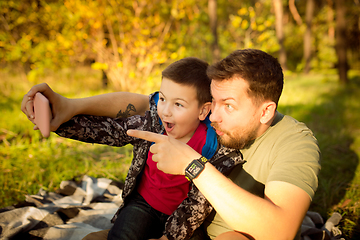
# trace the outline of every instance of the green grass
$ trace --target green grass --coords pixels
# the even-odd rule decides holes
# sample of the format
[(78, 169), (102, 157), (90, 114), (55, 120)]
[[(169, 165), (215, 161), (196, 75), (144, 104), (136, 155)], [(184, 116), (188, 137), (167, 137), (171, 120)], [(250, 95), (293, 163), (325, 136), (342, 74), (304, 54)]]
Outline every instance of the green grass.
[(321, 162), (322, 168), (319, 177), (319, 186), (312, 203), (310, 210), (320, 212), (324, 218), (328, 218), (335, 211), (340, 212), (343, 216), (340, 226), (347, 239), (359, 239), (360, 235), (360, 167), (359, 163), (360, 149), (360, 103), (359, 99), (360, 93), (360, 72), (350, 72), (351, 84), (348, 86), (341, 86), (338, 82), (337, 76), (333, 74), (314, 74), (307, 76), (302, 76), (293, 75), (287, 76), (283, 96), (281, 97), (279, 110), (294, 117), (299, 120), (305, 122), (313, 131), (318, 140), (322, 154), (322, 158)]
[[(59, 187), (61, 181), (76, 178), (86, 174), (96, 177), (105, 177), (120, 181), (124, 181), (132, 156), (132, 149), (131, 145), (121, 148), (117, 148), (94, 144), (88, 144), (61, 138), (52, 132), (48, 139), (43, 138), (39, 131), (32, 130), (33, 125), (20, 110), (21, 101), (24, 95), (34, 83), (29, 83), (17, 75), (1, 72), (0, 77), (1, 90), (0, 95), (0, 173), (0, 207), (5, 207), (24, 200), (25, 194), (36, 194), (40, 188), (52, 191)], [(88, 69), (80, 69), (76, 71), (64, 70), (55, 74), (51, 73), (38, 82), (47, 82), (58, 92), (68, 97), (81, 97), (104, 93), (101, 89), (100, 73)]]
[[(284, 92), (280, 100), (279, 112), (288, 114), (305, 123), (312, 129), (318, 139), (322, 154), (322, 168), (319, 179), (319, 188), (313, 200), (310, 210), (319, 212), (324, 218), (328, 218), (332, 212), (337, 211), (343, 215), (340, 227), (347, 239), (360, 239), (360, 166), (359, 162), (360, 152), (360, 72), (350, 72), (351, 84), (347, 87), (339, 85), (336, 74), (329, 72), (320, 74), (314, 73), (308, 76), (292, 74), (286, 75)], [(0, 72), (0, 107), (1, 111), (0, 120), (0, 184), (0, 207), (8, 206), (23, 200), (25, 194), (35, 194), (41, 188), (51, 191), (57, 188), (62, 180), (68, 180), (86, 174), (96, 177), (105, 177), (120, 181), (124, 180), (132, 155), (130, 146), (119, 148), (82, 143), (61, 138), (54, 133), (47, 139), (42, 138), (39, 132), (32, 130), (32, 126), (20, 109), (20, 104), (23, 96), (34, 83), (30, 83), (16, 75)], [(68, 97), (83, 97), (102, 93), (99, 73), (88, 69), (64, 70), (57, 73), (49, 73), (37, 82), (48, 82), (54, 90)]]

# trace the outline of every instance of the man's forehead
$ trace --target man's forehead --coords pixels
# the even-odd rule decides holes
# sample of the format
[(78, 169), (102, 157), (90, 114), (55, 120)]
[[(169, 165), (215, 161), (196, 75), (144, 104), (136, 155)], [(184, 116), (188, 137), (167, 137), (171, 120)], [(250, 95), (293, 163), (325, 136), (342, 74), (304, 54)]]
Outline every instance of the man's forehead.
[(210, 88), (211, 90), (212, 97), (217, 100), (237, 99), (243, 95), (245, 94), (246, 96), (246, 92), (248, 88), (248, 83), (242, 79), (240, 78), (231, 78), (233, 79), (221, 80), (223, 81), (216, 80), (212, 80)]
[(211, 84), (211, 94), (213, 98), (219, 101), (224, 101), (228, 99), (233, 99), (234, 97), (234, 93), (228, 86), (213, 84)]

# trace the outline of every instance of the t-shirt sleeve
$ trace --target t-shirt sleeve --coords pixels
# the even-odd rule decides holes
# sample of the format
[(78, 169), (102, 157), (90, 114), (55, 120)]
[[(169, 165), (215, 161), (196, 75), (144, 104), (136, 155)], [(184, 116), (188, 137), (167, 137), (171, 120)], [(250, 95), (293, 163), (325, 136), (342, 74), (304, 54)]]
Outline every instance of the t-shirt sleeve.
[(286, 136), (284, 139), (276, 144), (279, 144), (277, 152), (272, 154), (275, 154), (269, 174), (266, 182), (275, 181), (284, 181), (295, 185), (307, 192), (311, 199), (312, 199), (318, 186), (318, 174), (320, 170), (320, 152), (317, 141), (310, 130), (306, 128), (299, 127), (297, 130), (299, 134)]

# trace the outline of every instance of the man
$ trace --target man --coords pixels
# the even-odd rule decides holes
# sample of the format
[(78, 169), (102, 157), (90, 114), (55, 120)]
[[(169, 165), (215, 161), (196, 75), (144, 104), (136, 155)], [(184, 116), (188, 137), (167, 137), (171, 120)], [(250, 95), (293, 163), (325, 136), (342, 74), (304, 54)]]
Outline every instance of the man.
[[(313, 133), (303, 124), (290, 117), (277, 112), (277, 104), (283, 88), (283, 75), (281, 67), (276, 59), (260, 50), (246, 49), (236, 51), (221, 61), (209, 67), (208, 74), (211, 79), (212, 111), (210, 118), (221, 142), (225, 146), (240, 149), (246, 162), (242, 167), (235, 168), (227, 179), (210, 164), (205, 165), (192, 180), (193, 182), (213, 206), (216, 211), (204, 226), (209, 236), (218, 239), (299, 239), (298, 230), (305, 215), (317, 188), (317, 176), (320, 169), (320, 151)], [(201, 156), (186, 145), (170, 137), (147, 132), (129, 131), (129, 135), (147, 140), (155, 143), (150, 149), (159, 169), (167, 173), (184, 175), (189, 169), (188, 165)], [(34, 87), (24, 98), (21, 109), (31, 118), (31, 99), (35, 91), (42, 91), (55, 106), (55, 119), (59, 109), (72, 105), (71, 114), (64, 115), (52, 128), (76, 114), (114, 115), (113, 109), (106, 113), (102, 110), (91, 108), (91, 103), (95, 98), (76, 101), (62, 98), (45, 85)], [(134, 103), (128, 96), (126, 104), (132, 103), (137, 109), (144, 109), (145, 103), (140, 96)], [(100, 96), (101, 103), (106, 102), (109, 96)], [(124, 93), (118, 93), (117, 101), (123, 98)], [(124, 110), (124, 105), (119, 105)]]

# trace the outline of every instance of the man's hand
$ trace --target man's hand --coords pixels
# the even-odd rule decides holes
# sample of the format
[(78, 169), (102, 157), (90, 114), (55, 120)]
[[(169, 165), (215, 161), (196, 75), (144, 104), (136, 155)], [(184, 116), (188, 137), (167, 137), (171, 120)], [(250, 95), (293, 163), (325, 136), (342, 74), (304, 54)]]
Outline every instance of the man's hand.
[(154, 154), (152, 160), (157, 163), (158, 169), (166, 173), (178, 175), (185, 175), (185, 169), (188, 165), (193, 159), (197, 159), (202, 156), (186, 144), (174, 138), (167, 136), (146, 131), (134, 130), (128, 130), (127, 132), (129, 136), (143, 139), (155, 143), (150, 148), (150, 152)]
[[(45, 83), (41, 83), (32, 87), (28, 93), (24, 95), (21, 105), (21, 109), (30, 121), (34, 123), (34, 105), (33, 101), (34, 97), (37, 92), (41, 92), (49, 101), (51, 106), (52, 114), (53, 117), (50, 124), (50, 131), (54, 131), (63, 123), (71, 119), (75, 114), (72, 113), (72, 109), (69, 103), (70, 99), (68, 99), (60, 95), (55, 92)], [(35, 130), (38, 129), (36, 125), (34, 127)]]

